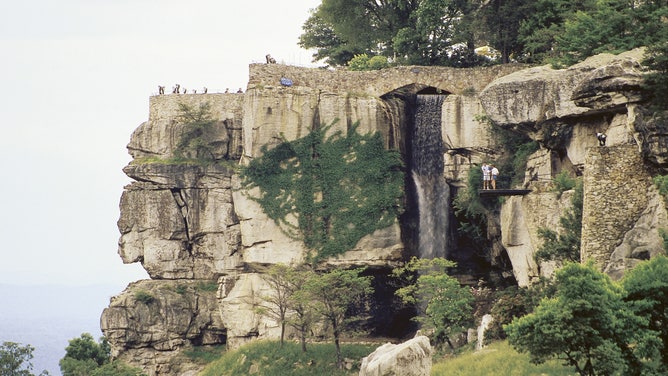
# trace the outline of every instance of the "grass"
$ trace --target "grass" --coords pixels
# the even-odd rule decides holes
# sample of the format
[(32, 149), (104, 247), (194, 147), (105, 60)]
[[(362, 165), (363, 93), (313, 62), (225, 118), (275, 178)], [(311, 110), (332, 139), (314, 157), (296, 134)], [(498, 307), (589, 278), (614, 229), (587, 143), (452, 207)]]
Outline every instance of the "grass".
[(378, 344), (369, 345), (355, 344), (342, 344), (343, 358), (353, 360), (352, 368), (348, 370), (340, 370), (336, 368), (336, 356), (334, 344), (307, 344), (307, 353), (302, 353), (300, 344), (286, 341), (282, 348), (277, 341), (255, 341), (236, 350), (227, 352), (219, 359), (210, 363), (198, 376), (243, 376), (253, 374), (268, 376), (310, 376), (314, 375), (345, 376), (358, 375), (361, 359), (374, 351)]
[(576, 375), (575, 371), (568, 367), (564, 367), (559, 361), (553, 360), (540, 365), (535, 365), (530, 362), (528, 354), (522, 354), (515, 351), (505, 340), (491, 344), (481, 351), (477, 352), (467, 352), (452, 358), (438, 360), (434, 359), (431, 376), (468, 376), (472, 375), (481, 376), (491, 375), (496, 376), (559, 376)]

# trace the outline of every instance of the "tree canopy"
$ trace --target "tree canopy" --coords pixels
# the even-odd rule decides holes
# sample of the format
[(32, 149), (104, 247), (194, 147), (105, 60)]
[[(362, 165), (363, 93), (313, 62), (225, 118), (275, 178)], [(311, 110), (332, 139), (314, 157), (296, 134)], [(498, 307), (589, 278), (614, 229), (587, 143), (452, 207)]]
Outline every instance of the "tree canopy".
[[(32, 363), (34, 347), (30, 345), (23, 345), (19, 343), (4, 341), (0, 347), (0, 376), (35, 376), (32, 372), (33, 367)], [(43, 371), (38, 375), (43, 376), (49, 375), (48, 371)]]
[(655, 260), (651, 260), (635, 271), (631, 271), (622, 284), (615, 283), (606, 275), (598, 271), (592, 264), (569, 263), (557, 272), (555, 278), (556, 294), (550, 298), (544, 298), (532, 313), (516, 319), (504, 327), (508, 335), (509, 342), (520, 352), (528, 352), (533, 362), (540, 363), (551, 358), (562, 359), (582, 376), (621, 374), (627, 375), (660, 374), (666, 370), (665, 359), (661, 354), (665, 351), (665, 337), (661, 336), (666, 319), (664, 291), (668, 288), (668, 262), (660, 256)]
[(379, 1), (365, 0), (323, 0), (303, 26), (304, 33), (300, 37), (300, 47), (317, 49), (313, 59), (335, 66), (345, 66), (355, 55), (364, 54), (385, 56), (397, 64), (468, 66), (488, 64), (489, 60), (474, 53), (476, 47), (491, 46), (500, 53), (500, 64), (512, 61), (546, 63), (571, 64), (599, 52), (618, 52), (641, 46), (659, 45), (666, 42), (666, 18), (668, 7), (665, 0), (586, 0), (582, 1), (554, 0), (415, 0), (408, 1), (390, 0)]

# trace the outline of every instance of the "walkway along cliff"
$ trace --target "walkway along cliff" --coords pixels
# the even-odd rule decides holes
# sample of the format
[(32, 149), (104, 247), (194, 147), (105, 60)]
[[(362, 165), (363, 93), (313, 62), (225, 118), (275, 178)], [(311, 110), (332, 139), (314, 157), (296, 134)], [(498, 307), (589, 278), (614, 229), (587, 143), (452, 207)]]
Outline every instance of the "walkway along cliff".
[[(261, 155), (261, 147), (301, 138), (315, 127), (338, 120), (331, 130), (346, 132), (357, 122), (359, 132), (380, 132), (387, 148), (399, 150), (409, 170), (405, 188), (406, 212), (394, 225), (369, 235), (343, 255), (323, 261), (321, 268), (367, 266), (378, 281), (412, 255), (445, 256), (471, 266), (469, 280), (488, 278), (526, 285), (542, 274), (549, 274), (554, 265), (536, 263), (533, 256), (540, 243), (537, 227), (558, 228), (559, 217), (569, 204), (568, 191), (559, 198), (545, 186), (562, 169), (584, 177), (585, 188), (582, 255), (616, 277), (638, 260), (650, 257), (662, 248), (658, 229), (668, 225), (665, 205), (651, 183), (651, 176), (667, 168), (664, 128), (643, 117), (640, 83), (642, 50), (619, 55), (600, 55), (565, 70), (509, 65), (470, 69), (435, 67), (399, 67), (370, 72), (333, 71), (272, 64), (251, 64), (247, 91), (240, 94), (169, 94), (150, 97), (149, 118), (134, 131), (127, 147), (134, 160), (123, 170), (134, 181), (125, 188), (120, 201), (119, 254), (125, 263), (140, 262), (152, 279), (134, 282), (112, 300), (101, 316), (101, 327), (112, 347), (112, 355), (155, 375), (193, 374), (199, 367), (184, 360), (181, 351), (193, 346), (224, 345), (233, 348), (257, 338), (278, 338), (279, 325), (255, 313), (252, 297), (269, 292), (260, 274), (271, 263), (300, 264), (308, 252), (302, 243), (286, 236), (241, 189), (235, 167)], [(499, 213), (488, 224), (490, 254), (470, 256), (456, 246), (458, 231), (451, 211), (452, 197), (465, 186), (468, 170), (500, 151), (490, 126), (521, 131), (542, 144), (530, 158), (522, 188), (532, 190), (528, 195), (507, 197)], [(178, 149), (185, 130), (179, 115), (183, 105), (194, 108), (207, 104), (216, 123), (206, 136), (207, 149), (219, 163), (200, 165), (168, 163)], [(377, 336), (406, 336), (408, 316), (392, 307), (391, 290), (375, 294), (372, 323)], [(597, 146), (596, 131), (608, 134), (607, 147)], [(418, 110), (416, 102), (427, 103), (427, 116)], [(281, 78), (288, 78), (292, 86), (281, 85)]]

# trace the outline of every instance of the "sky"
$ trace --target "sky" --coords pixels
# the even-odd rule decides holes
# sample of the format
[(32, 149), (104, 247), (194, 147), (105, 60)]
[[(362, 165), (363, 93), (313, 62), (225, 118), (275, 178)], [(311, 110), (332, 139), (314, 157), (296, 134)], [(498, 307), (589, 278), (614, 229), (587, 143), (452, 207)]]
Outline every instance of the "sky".
[(312, 51), (303, 50), (297, 44), (303, 23), (321, 0), (189, 0), (27, 0), (0, 2), (0, 197), (2, 210), (0, 217), (0, 284), (27, 285), (78, 285), (110, 284), (121, 285), (148, 277), (140, 264), (124, 265), (117, 253), (119, 202), (124, 186), (130, 182), (121, 169), (131, 161), (126, 148), (133, 130), (148, 119), (148, 100), (161, 84), (169, 90), (177, 83), (188, 89), (208, 88), (210, 93), (247, 87), (249, 64), (263, 62), (268, 52), (280, 63), (303, 66), (315, 66), (311, 61)]

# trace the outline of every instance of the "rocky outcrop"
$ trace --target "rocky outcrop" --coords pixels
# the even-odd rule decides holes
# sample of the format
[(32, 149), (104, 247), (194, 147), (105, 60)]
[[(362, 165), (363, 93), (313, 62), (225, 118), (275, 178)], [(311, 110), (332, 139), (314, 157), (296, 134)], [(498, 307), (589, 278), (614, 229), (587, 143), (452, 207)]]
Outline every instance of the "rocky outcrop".
[(197, 366), (188, 361), (177, 362), (183, 351), (194, 346), (208, 346), (219, 345), (225, 342), (226, 329), (221, 320), (216, 292), (218, 286), (216, 281), (205, 281), (183, 280), (175, 281), (146, 280), (133, 283), (121, 294), (112, 298), (109, 307), (103, 311), (101, 319), (101, 328), (105, 336), (112, 346), (112, 356), (154, 374), (179, 375), (188, 371), (197, 370)]
[(432, 349), (429, 340), (426, 336), (418, 336), (408, 341), (398, 344), (387, 343), (379, 347), (372, 353), (368, 356), (362, 359), (360, 370), (359, 376), (389, 376), (393, 375), (412, 376), (426, 376), (430, 375), (432, 364)]
[[(524, 132), (541, 143), (541, 149), (531, 156), (522, 187), (531, 188), (530, 194), (506, 199), (498, 218), (489, 221), (499, 242), (492, 245), (494, 259), (508, 259), (518, 285), (527, 285), (540, 276), (550, 275), (555, 265), (535, 262), (534, 255), (543, 242), (536, 233), (541, 227), (559, 230), (559, 218), (570, 206), (572, 191), (558, 195), (551, 190), (550, 179), (562, 171), (584, 176), (587, 225), (583, 230), (583, 256), (591, 257), (613, 276), (659, 250), (658, 228), (667, 227), (665, 205), (649, 182), (651, 171), (667, 170), (668, 154), (665, 125), (645, 111), (639, 89), (641, 49), (624, 54), (598, 56), (566, 69), (510, 65), (466, 70), (438, 67), (400, 67), (374, 72), (352, 72), (309, 69), (271, 64), (251, 65), (248, 89), (244, 94), (159, 95), (150, 98), (149, 119), (135, 130), (127, 147), (134, 160), (123, 170), (134, 181), (125, 187), (120, 203), (119, 254), (125, 263), (140, 262), (153, 280), (134, 283), (112, 300), (100, 321), (115, 356), (141, 367), (150, 375), (172, 375), (195, 371), (197, 367), (174, 361), (185, 347), (223, 345), (233, 348), (255, 338), (275, 338), (279, 332), (278, 324), (256, 313), (257, 297), (270, 292), (260, 273), (267, 265), (278, 263), (297, 265), (307, 261), (310, 250), (271, 221), (252, 197), (259, 192), (243, 188), (237, 166), (262, 155), (263, 148), (303, 137), (315, 127), (331, 124), (330, 132), (346, 132), (355, 124), (360, 132), (379, 132), (386, 148), (398, 150), (406, 162), (411, 155), (412, 99), (418, 92), (447, 95), (440, 110), (444, 159), (443, 181), (456, 188), (464, 187), (469, 170), (500, 152), (491, 127), (499, 126)], [(406, 213), (391, 226), (367, 235), (345, 254), (322, 261), (319, 269), (367, 266), (380, 276), (415, 254), (414, 231), (418, 226), (417, 199), (410, 179), (406, 179)], [(209, 152), (210, 163), (189, 163), (174, 157), (187, 130), (183, 109), (208, 109), (213, 124), (201, 141)], [(608, 133), (608, 147), (599, 147), (594, 133)], [(293, 80), (292, 87), (279, 84), (282, 76)], [(602, 173), (601, 165), (614, 169), (613, 174)], [(390, 303), (384, 301), (383, 310), (390, 311)], [(604, 228), (605, 237), (595, 237)], [(378, 296), (393, 296), (386, 291)], [(426, 346), (418, 346), (427, 355)]]
[[(545, 228), (561, 231), (558, 219), (569, 206), (568, 192), (559, 201), (549, 187), (549, 180), (562, 170), (574, 175), (584, 175), (584, 200), (581, 257), (585, 259), (593, 258), (600, 268), (617, 278), (640, 259), (649, 257), (662, 250), (657, 229), (668, 224), (663, 213), (665, 206), (655, 199), (650, 203), (649, 197), (655, 197), (650, 171), (665, 171), (665, 127), (653, 117), (648, 121), (644, 120), (643, 100), (641, 87), (643, 48), (618, 55), (602, 54), (560, 71), (547, 66), (532, 68), (507, 75), (491, 83), (479, 96), (486, 113), (497, 125), (523, 131), (541, 143), (541, 148), (529, 161), (524, 186), (533, 189), (529, 196), (509, 198), (501, 210), (502, 242), (512, 262), (514, 273), (520, 285), (526, 285), (540, 275), (549, 275), (554, 267), (551, 263), (536, 264), (533, 255), (542, 244), (536, 229)], [(607, 134), (607, 146), (599, 147), (595, 136), (598, 131)]]

